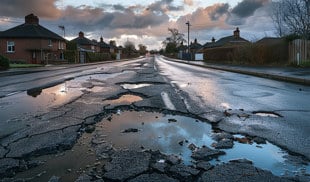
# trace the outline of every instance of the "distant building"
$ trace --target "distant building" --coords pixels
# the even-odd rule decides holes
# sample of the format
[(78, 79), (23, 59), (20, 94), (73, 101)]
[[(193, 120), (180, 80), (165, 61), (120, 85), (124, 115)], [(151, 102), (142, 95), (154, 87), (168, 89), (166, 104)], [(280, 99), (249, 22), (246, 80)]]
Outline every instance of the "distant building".
[(224, 37), (216, 41), (214, 37), (213, 37), (211, 42), (208, 42), (205, 44), (203, 46), (204, 49), (211, 48), (221, 47), (228, 46), (235, 46), (242, 45), (248, 43), (249, 43), (249, 41), (241, 37), (240, 36), (240, 31), (238, 27), (237, 27), (235, 31), (234, 30), (233, 35)]
[(105, 42), (104, 42), (102, 37), (100, 37), (100, 43), (99, 41), (98, 45), (100, 49), (100, 52), (103, 53), (110, 53), (108, 54), (112, 53), (110, 51), (110, 45)]
[(229, 60), (231, 55), (233, 54), (233, 52), (237, 47), (245, 45), (250, 43), (249, 41), (241, 37), (239, 28), (237, 28), (233, 31), (233, 35), (224, 37), (217, 40), (213, 37), (211, 41), (204, 44), (201, 49), (196, 52), (202, 53), (204, 54), (204, 58), (205, 60), (224, 61)]
[(78, 37), (70, 41), (71, 42), (73, 42), (77, 44), (78, 53), (78, 57), (79, 61), (77, 62), (83, 63), (87, 62), (87, 52), (99, 52), (100, 50), (96, 42), (93, 41), (85, 37), (83, 32), (80, 31)]
[(0, 32), (0, 54), (8, 58), (12, 62), (32, 63), (37, 64), (47, 64), (51, 62), (64, 60), (64, 52), (66, 49), (66, 40), (60, 36), (53, 32), (45, 28), (39, 24), (39, 18), (33, 14), (28, 14), (30, 15), (25, 16), (25, 23), (2, 32)]
[(190, 51), (192, 60), (203, 60), (203, 54), (199, 53), (198, 54), (198, 49), (199, 51), (202, 47), (202, 46), (199, 42), (198, 44), (196, 37), (194, 41), (195, 42), (191, 42), (190, 47)]

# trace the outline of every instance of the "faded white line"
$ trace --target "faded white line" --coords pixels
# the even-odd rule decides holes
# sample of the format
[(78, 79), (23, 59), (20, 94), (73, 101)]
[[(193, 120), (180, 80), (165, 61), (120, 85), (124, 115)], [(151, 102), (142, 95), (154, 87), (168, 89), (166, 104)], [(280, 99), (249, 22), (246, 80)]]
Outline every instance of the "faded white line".
[(176, 110), (175, 106), (173, 104), (170, 99), (168, 94), (165, 92), (161, 92), (161, 96), (166, 107), (171, 110)]

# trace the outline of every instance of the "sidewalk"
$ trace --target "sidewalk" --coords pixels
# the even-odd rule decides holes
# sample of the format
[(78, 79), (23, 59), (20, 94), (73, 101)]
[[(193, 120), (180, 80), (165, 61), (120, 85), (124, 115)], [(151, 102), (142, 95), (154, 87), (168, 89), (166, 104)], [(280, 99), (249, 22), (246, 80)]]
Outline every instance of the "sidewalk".
[(175, 59), (167, 58), (168, 60), (182, 63), (186, 64), (199, 66), (201, 67), (221, 70), (238, 73), (256, 76), (259, 77), (267, 78), (276, 80), (289, 82), (306, 85), (310, 85), (310, 68), (305, 68), (283, 67), (275, 67), (259, 66), (255, 67), (251, 66), (246, 66), (228, 65), (209, 63), (208, 63), (201, 61), (187, 61)]

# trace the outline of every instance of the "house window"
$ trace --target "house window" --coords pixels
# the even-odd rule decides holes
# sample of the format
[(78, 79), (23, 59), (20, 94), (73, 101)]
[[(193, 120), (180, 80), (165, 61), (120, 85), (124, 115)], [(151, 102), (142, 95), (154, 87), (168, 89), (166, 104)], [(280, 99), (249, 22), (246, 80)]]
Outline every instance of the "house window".
[(59, 41), (58, 44), (59, 47), (57, 48), (61, 50), (64, 49), (64, 45), (63, 42)]
[(15, 42), (13, 41), (8, 41), (7, 44), (7, 52), (13, 53), (14, 51), (15, 53)]
[(51, 47), (52, 45), (52, 40), (50, 38), (48, 41), (48, 46)]
[(92, 45), (91, 48), (91, 50), (95, 50), (95, 46)]

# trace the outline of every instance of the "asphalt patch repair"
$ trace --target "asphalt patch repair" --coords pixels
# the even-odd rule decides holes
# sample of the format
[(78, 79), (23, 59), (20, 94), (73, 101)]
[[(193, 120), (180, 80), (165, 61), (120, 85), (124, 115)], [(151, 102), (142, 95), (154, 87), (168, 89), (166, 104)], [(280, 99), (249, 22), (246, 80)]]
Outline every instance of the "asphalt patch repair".
[[(30, 179), (30, 181), (47, 181), (53, 178), (57, 178), (61, 181), (158, 181), (288, 181), (292, 180), (307, 181), (307, 176), (309, 165), (299, 158), (300, 162), (293, 164), (288, 159), (288, 153), (261, 138), (230, 134), (222, 131), (213, 130), (211, 124), (190, 117), (165, 113), (115, 109), (113, 113), (107, 114), (101, 121), (91, 126), (95, 126), (91, 133), (84, 133), (72, 149), (56, 155), (50, 155), (32, 159), (38, 161), (38, 166), (16, 175), (13, 179)], [(222, 141), (229, 141), (233, 145), (220, 147)], [(60, 160), (66, 163), (59, 169)]]

